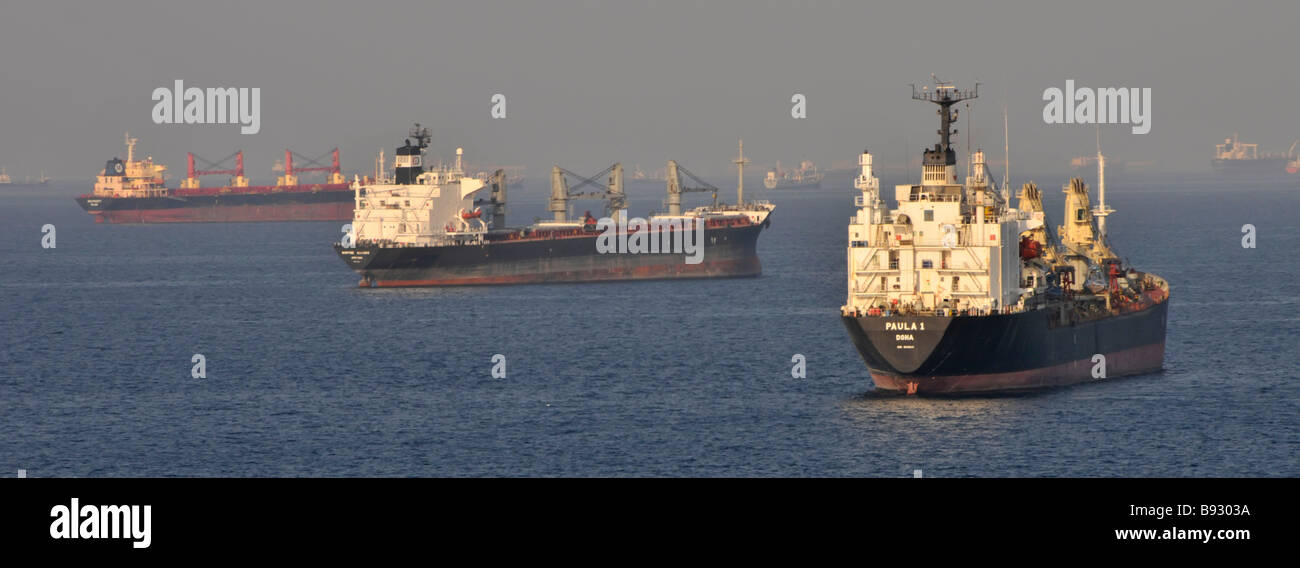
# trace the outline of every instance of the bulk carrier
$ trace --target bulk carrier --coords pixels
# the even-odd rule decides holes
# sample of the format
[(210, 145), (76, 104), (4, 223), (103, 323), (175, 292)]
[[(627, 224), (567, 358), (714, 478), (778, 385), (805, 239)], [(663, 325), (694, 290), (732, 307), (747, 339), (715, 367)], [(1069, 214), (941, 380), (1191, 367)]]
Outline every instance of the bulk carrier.
[[(619, 163), (592, 177), (578, 176), (557, 166), (552, 170), (552, 189), (548, 207), (554, 219), (519, 228), (506, 227), (507, 178), (499, 169), (487, 184), (463, 173), (459, 148), (456, 164), (425, 170), (423, 158), (429, 143), (429, 132), (417, 124), (404, 145), (396, 149), (394, 177), (354, 182), (355, 213), (343, 243), (333, 245), (337, 253), (361, 278), (360, 287), (430, 286), (756, 276), (762, 272), (755, 246), (760, 232), (769, 225), (774, 206), (764, 201), (743, 200), (743, 149), (737, 163), (742, 172), (736, 205), (718, 204), (717, 190), (674, 162), (668, 162), (668, 212), (645, 219), (626, 219), (622, 169)], [(570, 201), (582, 198), (603, 199), (608, 217), (599, 221), (589, 213), (571, 220)], [(713, 191), (714, 204), (683, 212), (681, 201), (684, 192)], [(697, 188), (682, 185), (682, 175), (700, 184)], [(568, 177), (577, 176), (582, 182), (570, 189)], [(691, 259), (688, 249), (694, 244), (699, 255)], [(601, 249), (603, 244), (615, 243), (618, 250)], [(649, 253), (628, 252), (650, 246)], [(592, 191), (574, 191), (591, 185)]]
[(49, 185), (50, 180), (43, 171), (38, 179), (33, 180), (29, 177), (21, 182), (14, 182), (8, 174), (3, 166), (0, 166), (0, 189), (7, 188), (24, 188), (45, 187)]
[(1211, 164), (1216, 172), (1227, 174), (1257, 173), (1262, 174), (1279, 174), (1285, 170), (1291, 173), (1296, 173), (1288, 169), (1290, 162), (1296, 159), (1295, 150), (1297, 143), (1293, 143), (1287, 154), (1269, 153), (1259, 153), (1259, 143), (1241, 143), (1236, 132), (1232, 137), (1224, 139), (1223, 144), (1217, 144)]
[(803, 160), (798, 169), (788, 171), (782, 169), (779, 160), (773, 169), (768, 171), (764, 180), (764, 186), (768, 189), (815, 189), (819, 188), (824, 177), (823, 173), (817, 170), (816, 166), (809, 160)]
[(848, 297), (841, 317), (877, 388), (911, 394), (980, 392), (1040, 388), (1160, 370), (1163, 364), (1169, 285), (1160, 277), (1125, 266), (1107, 243), (1105, 220), (1114, 210), (1105, 206), (1104, 158), (1098, 150), (1099, 206), (1091, 207), (1087, 186), (1076, 177), (1065, 188), (1065, 223), (1054, 233), (1049, 229), (1038, 188), (1031, 182), (1020, 189), (1018, 207), (1012, 207), (1007, 191), (993, 185), (982, 151), (973, 152), (965, 183), (959, 182), (955, 154), (950, 144), (956, 102), (978, 97), (978, 90), (959, 90), (947, 83), (913, 90), (913, 98), (938, 104), (941, 118), (940, 142), (924, 152), (921, 184), (895, 186), (896, 209), (885, 209), (869, 152), (859, 156), (857, 210), (848, 229)]
[[(95, 217), (96, 223), (241, 222), (266, 221), (315, 221), (346, 220), (351, 218), (353, 202), (350, 187), (340, 170), (338, 148), (332, 150), (332, 165), (327, 166), (308, 159), (315, 166), (294, 168), (294, 153), (286, 150), (283, 174), (274, 186), (254, 186), (244, 172), (242, 152), (233, 153), (234, 169), (202, 171), (196, 168), (194, 154), (189, 153), (187, 175), (179, 188), (167, 188), (164, 179), (166, 166), (154, 163), (152, 156), (136, 161), (134, 150), (139, 139), (126, 137), (127, 157), (125, 161), (116, 157), (108, 161), (98, 177), (91, 193), (78, 196), (76, 200), (83, 209)], [(225, 174), (232, 176), (226, 186), (202, 187), (199, 175)], [(328, 176), (324, 183), (301, 184), (299, 174), (322, 171)]]

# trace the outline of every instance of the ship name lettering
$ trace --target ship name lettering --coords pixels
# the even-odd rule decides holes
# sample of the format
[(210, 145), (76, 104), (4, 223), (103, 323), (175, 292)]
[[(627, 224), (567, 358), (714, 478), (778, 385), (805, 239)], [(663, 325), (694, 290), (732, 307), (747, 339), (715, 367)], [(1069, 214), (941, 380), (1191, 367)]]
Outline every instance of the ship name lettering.
[(918, 331), (916, 330), (924, 331), (924, 323), (912, 322), (885, 322), (885, 330), (896, 331)]

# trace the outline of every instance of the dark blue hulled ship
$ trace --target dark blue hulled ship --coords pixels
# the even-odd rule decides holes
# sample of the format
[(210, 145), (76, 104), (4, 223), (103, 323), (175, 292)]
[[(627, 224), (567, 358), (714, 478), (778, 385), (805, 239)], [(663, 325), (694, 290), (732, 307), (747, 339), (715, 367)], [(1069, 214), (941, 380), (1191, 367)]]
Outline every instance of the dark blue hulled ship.
[[(626, 218), (622, 168), (617, 163), (596, 176), (584, 177), (579, 187), (594, 186), (592, 190), (581, 193), (569, 190), (567, 172), (556, 166), (552, 173), (552, 191), (549, 206), (553, 219), (517, 228), (506, 227), (505, 217), (507, 176), (500, 169), (485, 182), (463, 173), (460, 150), (454, 165), (426, 169), (424, 160), (429, 134), (417, 124), (403, 146), (397, 148), (392, 177), (383, 172), (376, 180), (354, 183), (354, 216), (346, 242), (334, 245), (337, 253), (361, 278), (361, 287), (468, 285), (755, 276), (762, 271), (756, 250), (759, 233), (768, 225), (773, 206), (765, 201), (744, 201), (742, 185), (736, 205), (718, 204), (716, 187), (709, 186), (672, 161), (668, 162), (668, 212), (643, 219)], [(579, 198), (603, 199), (607, 216), (600, 221), (588, 213), (574, 220), (569, 215), (570, 202)], [(681, 203), (683, 192), (713, 190), (714, 204), (683, 211)], [(681, 182), (689, 177), (702, 187), (686, 187)], [(596, 181), (608, 173), (607, 184)]]
[(924, 152), (921, 184), (895, 186), (896, 210), (884, 207), (870, 152), (861, 154), (856, 215), (848, 228), (848, 298), (841, 311), (843, 321), (877, 388), (910, 393), (964, 393), (1039, 388), (1161, 370), (1164, 352), (1169, 286), (1161, 277), (1125, 266), (1106, 241), (1105, 218), (1115, 211), (1105, 206), (1104, 159), (1099, 150), (1099, 206), (1092, 208), (1086, 184), (1075, 178), (1065, 187), (1064, 225), (1053, 231), (1048, 227), (1039, 190), (1032, 182), (1021, 187), (1015, 208), (1007, 191), (995, 186), (981, 150), (971, 154), (965, 182), (958, 179), (956, 155), (951, 144), (957, 102), (978, 97), (978, 90), (962, 90), (942, 82), (913, 92), (913, 97), (940, 106), (940, 141)]

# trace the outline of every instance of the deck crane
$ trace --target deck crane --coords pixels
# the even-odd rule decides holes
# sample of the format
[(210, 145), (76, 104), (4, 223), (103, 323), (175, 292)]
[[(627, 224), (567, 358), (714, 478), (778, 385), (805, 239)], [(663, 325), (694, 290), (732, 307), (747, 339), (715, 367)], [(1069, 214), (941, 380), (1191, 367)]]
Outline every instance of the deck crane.
[[(605, 201), (605, 214), (617, 223), (620, 212), (627, 207), (623, 181), (623, 171), (621, 163), (616, 163), (589, 177), (580, 175), (556, 165), (552, 171), (552, 191), (548, 209), (553, 213), (555, 222), (566, 222), (568, 214), (568, 201), (578, 199), (600, 199)], [(575, 186), (569, 187), (566, 175), (580, 180)], [(593, 191), (579, 192), (573, 191), (589, 186), (593, 187)], [(600, 180), (608, 174), (607, 183)]]
[[(667, 205), (669, 215), (681, 215), (681, 197), (682, 193), (701, 192), (712, 192), (713, 207), (718, 207), (718, 188), (704, 181), (685, 168), (681, 166), (674, 160), (668, 160), (667, 190), (668, 194)], [(683, 174), (690, 180), (700, 185), (697, 187), (682, 186), (680, 178)]]

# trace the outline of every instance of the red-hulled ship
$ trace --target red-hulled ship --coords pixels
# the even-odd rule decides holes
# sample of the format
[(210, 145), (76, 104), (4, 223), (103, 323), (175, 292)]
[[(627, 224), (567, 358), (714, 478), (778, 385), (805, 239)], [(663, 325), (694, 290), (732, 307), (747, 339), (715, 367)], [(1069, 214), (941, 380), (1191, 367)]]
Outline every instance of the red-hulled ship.
[[(202, 171), (195, 168), (195, 155), (189, 154), (187, 176), (179, 188), (166, 188), (163, 174), (167, 166), (155, 164), (151, 156), (139, 161), (134, 159), (134, 147), (138, 140), (127, 136), (127, 159), (112, 158), (98, 177), (92, 193), (77, 196), (76, 201), (100, 223), (235, 222), (276, 221), (334, 221), (351, 219), (354, 205), (350, 188), (340, 170), (338, 149), (332, 151), (332, 164), (294, 169), (292, 152), (286, 151), (283, 176), (278, 177), (275, 186), (253, 186), (244, 174), (242, 151), (235, 154), (234, 169)], [(227, 174), (232, 176), (228, 185), (217, 187), (201, 187), (199, 175)], [(322, 183), (300, 183), (299, 174), (323, 171), (328, 178)]]

